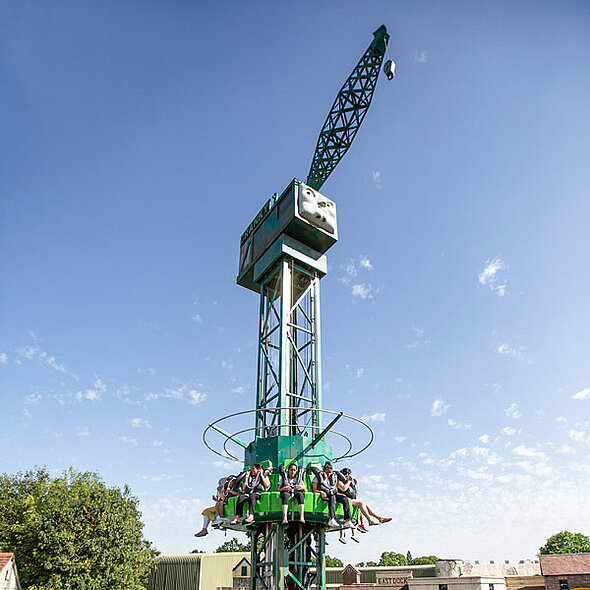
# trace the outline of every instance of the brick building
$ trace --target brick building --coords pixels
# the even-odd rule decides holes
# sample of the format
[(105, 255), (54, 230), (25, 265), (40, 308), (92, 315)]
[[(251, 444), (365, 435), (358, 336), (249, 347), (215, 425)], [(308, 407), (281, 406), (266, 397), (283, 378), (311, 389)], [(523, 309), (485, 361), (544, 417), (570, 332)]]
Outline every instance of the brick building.
[(546, 590), (574, 590), (585, 589), (590, 590), (590, 553), (580, 553), (578, 554), (565, 554), (541, 555), (540, 560), (541, 570), (544, 577)]

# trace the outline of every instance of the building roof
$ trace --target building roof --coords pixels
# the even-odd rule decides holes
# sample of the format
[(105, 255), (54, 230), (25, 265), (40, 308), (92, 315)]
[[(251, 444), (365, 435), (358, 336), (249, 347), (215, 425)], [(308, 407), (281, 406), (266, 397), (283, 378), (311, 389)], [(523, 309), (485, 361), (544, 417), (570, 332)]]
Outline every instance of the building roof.
[(12, 553), (0, 553), (0, 572), (10, 561), (10, 560), (14, 558), (14, 554)]
[(540, 555), (540, 559), (541, 571), (544, 576), (574, 574), (590, 574), (590, 553), (579, 553), (577, 554), (562, 554)]

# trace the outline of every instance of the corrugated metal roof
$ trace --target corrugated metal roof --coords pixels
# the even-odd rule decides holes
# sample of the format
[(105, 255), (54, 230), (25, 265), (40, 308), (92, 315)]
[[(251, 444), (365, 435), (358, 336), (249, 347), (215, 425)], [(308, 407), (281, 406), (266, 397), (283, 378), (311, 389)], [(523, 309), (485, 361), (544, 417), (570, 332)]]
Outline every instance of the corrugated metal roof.
[(147, 590), (199, 590), (200, 584), (201, 561), (204, 554), (181, 554), (177, 555), (161, 555), (155, 558), (156, 563), (156, 567), (150, 574), (147, 586)]

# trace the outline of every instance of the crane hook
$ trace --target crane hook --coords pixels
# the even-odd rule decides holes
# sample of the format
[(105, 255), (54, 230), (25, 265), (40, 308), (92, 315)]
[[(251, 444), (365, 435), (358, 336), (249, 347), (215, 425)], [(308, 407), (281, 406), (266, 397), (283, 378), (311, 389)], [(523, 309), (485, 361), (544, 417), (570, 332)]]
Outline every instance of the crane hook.
[(383, 72), (384, 72), (388, 80), (392, 80), (395, 76), (395, 71), (396, 65), (394, 61), (392, 59), (388, 59), (385, 63), (383, 68)]

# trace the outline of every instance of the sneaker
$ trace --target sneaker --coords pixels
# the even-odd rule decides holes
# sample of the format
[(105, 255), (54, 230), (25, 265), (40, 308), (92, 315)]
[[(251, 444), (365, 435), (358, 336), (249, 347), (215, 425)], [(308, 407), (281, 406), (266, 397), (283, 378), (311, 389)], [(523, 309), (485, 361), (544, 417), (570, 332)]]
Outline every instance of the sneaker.
[(217, 516), (215, 520), (214, 520), (212, 524), (217, 525), (223, 524), (224, 520), (224, 519), (219, 516)]
[(343, 543), (341, 544), (346, 544), (346, 540), (342, 537), (340, 537), (339, 540), (339, 542)]
[(353, 524), (351, 520), (346, 520), (344, 523), (344, 527), (349, 528), (354, 528)]
[(355, 536), (351, 536), (352, 541), (357, 542), (355, 543), (360, 543), (360, 542)]
[(337, 527), (339, 526), (337, 521), (333, 518), (328, 521), (328, 526), (333, 527)]
[(358, 525), (357, 528), (358, 531), (362, 533), (366, 533), (369, 531), (362, 525)]

